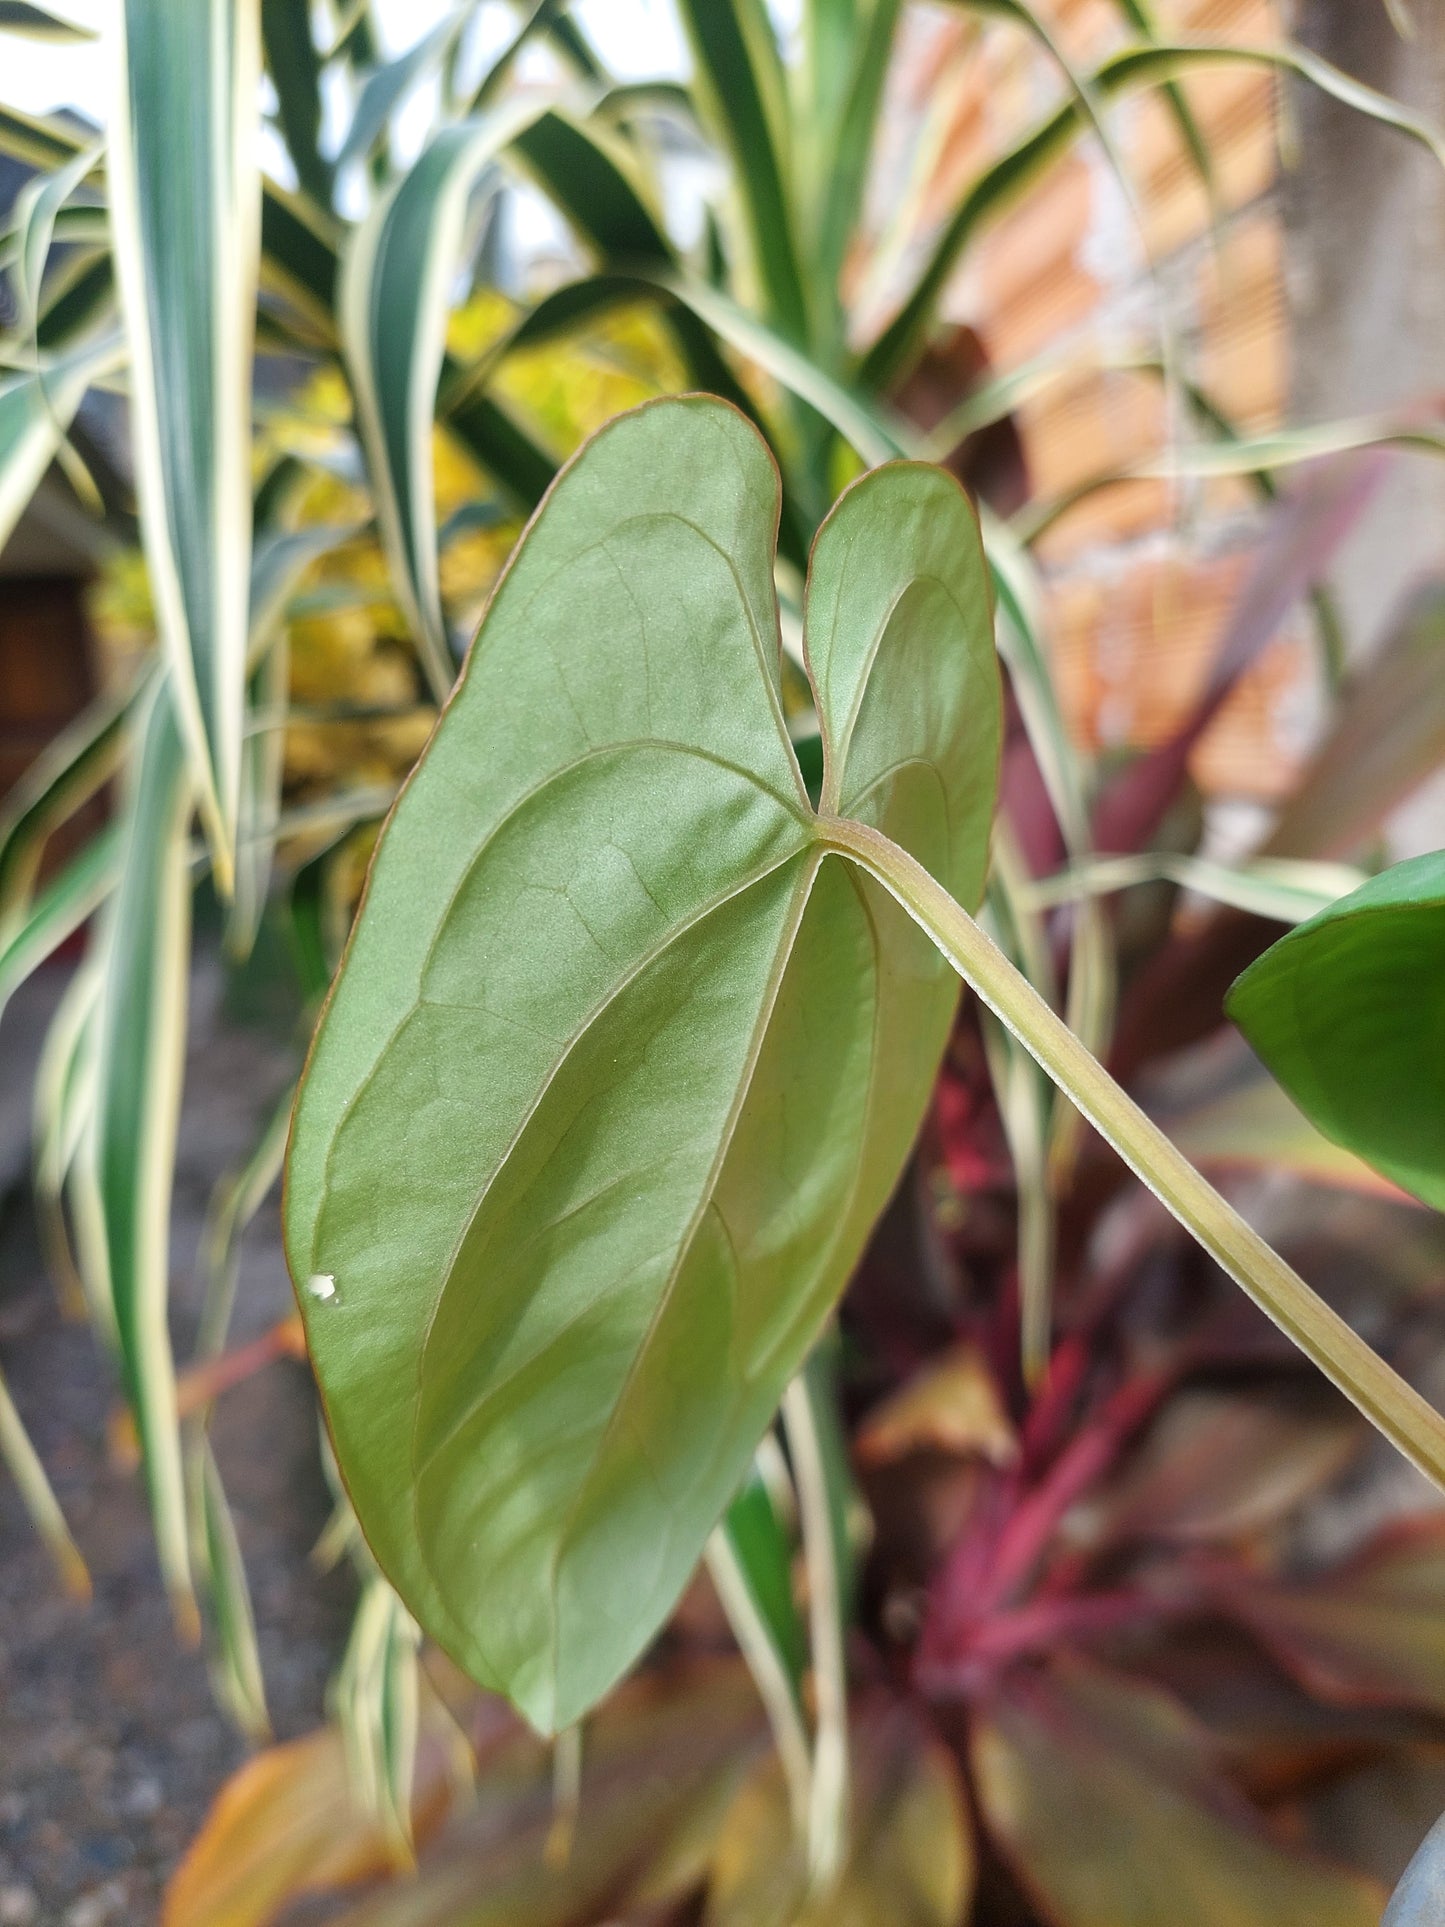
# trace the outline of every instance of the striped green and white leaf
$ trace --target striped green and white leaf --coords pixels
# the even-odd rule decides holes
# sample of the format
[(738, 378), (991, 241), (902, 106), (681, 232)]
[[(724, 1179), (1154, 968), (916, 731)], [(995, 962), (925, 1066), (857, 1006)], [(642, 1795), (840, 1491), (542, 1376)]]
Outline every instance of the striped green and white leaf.
[(385, 132), (395, 111), (430, 70), (440, 65), (452, 51), (475, 10), (476, 0), (464, 0), (429, 33), (399, 57), (374, 70), (364, 85), (344, 141), (335, 161), (338, 170), (365, 159)]
[(1445, 163), (1445, 138), (1424, 119), (1310, 52), (1287, 42), (1260, 45), (1172, 40), (1140, 44), (1113, 54), (1083, 79), (1083, 88), (1046, 117), (971, 183), (935, 240), (922, 270), (892, 319), (861, 357), (861, 377), (869, 388), (886, 389), (905, 374), (925, 342), (944, 291), (969, 242), (1050, 165), (1064, 154), (1092, 116), (1087, 101), (1107, 101), (1150, 86), (1167, 86), (1193, 71), (1252, 65), (1299, 76), (1342, 103), (1417, 140)]
[(204, 1282), (204, 1297), (196, 1345), (198, 1358), (217, 1357), (225, 1344), (235, 1293), (242, 1235), (281, 1176), (295, 1087), (288, 1087), (270, 1112), (247, 1158), (218, 1182), (209, 1202), (198, 1261)]
[(251, 533), (250, 394), (260, 229), (259, 116), (260, 0), (218, 0), (206, 6), (176, 6), (172, 0), (123, 0), (116, 48), (108, 175), (116, 267), (131, 362), (131, 428), (145, 548), (160, 635), (169, 661), (174, 704), (221, 893), (232, 889), (240, 791)]
[(798, 225), (811, 260), (815, 335), (831, 356), (841, 339), (842, 319), (840, 276), (862, 206), (901, 0), (811, 0), (804, 10), (802, 58), (794, 72), (792, 157), (797, 186)]
[(321, 153), (322, 117), (321, 81), (322, 59), (314, 38), (311, 0), (261, 0), (261, 24), (266, 66), (276, 91), (278, 121), (302, 190), (324, 207), (330, 204), (332, 169)]
[(680, 0), (679, 10), (693, 51), (696, 90), (705, 114), (728, 158), (758, 299), (764, 314), (789, 341), (801, 346), (810, 339), (810, 298), (799, 251), (790, 146), (790, 117), (782, 57), (766, 0), (736, 0), (724, 7), (707, 0)]
[(256, 725), (248, 728), (243, 743), (234, 889), (226, 931), (226, 950), (234, 960), (244, 960), (252, 952), (265, 907), (280, 824), (284, 770), (285, 732), (276, 719), (284, 710), (288, 686), (290, 651), (285, 631), (273, 637), (248, 682), (247, 715)]
[(36, 39), (65, 42), (81, 42), (97, 39), (93, 29), (33, 4), (28, 0), (0, 0), (0, 31), (10, 31)]
[(72, 1537), (43, 1466), (17, 1412), (4, 1377), (0, 1371), (0, 1457), (11, 1474), (33, 1524), (53, 1558), (58, 1573), (67, 1590), (81, 1597), (89, 1596), (90, 1583), (86, 1565)]
[(135, 691), (101, 697), (57, 735), (13, 787), (0, 810), (0, 942), (8, 941), (28, 913), (48, 837), (81, 807), (114, 772), (125, 749), (127, 717)]
[[(110, 233), (108, 212), (102, 205), (85, 203), (64, 206), (55, 212), (51, 230), (52, 244), (91, 249), (108, 247)], [(12, 219), (0, 233), (0, 269), (10, 270), (19, 262), (23, 240), (22, 233)]]
[(115, 1351), (112, 1309), (108, 1300), (90, 1301), (82, 1268), (76, 1262), (65, 1214), (65, 1190), (94, 1110), (95, 1017), (100, 991), (100, 973), (92, 958), (75, 971), (48, 1026), (34, 1083), (32, 1109), (32, 1161), (38, 1229), (45, 1259), (65, 1315), (79, 1319), (90, 1313), (102, 1342)]
[(806, 1830), (807, 1859), (812, 1886), (826, 1893), (838, 1878), (847, 1856), (852, 1773), (848, 1720), (847, 1629), (853, 1612), (855, 1577), (851, 1518), (854, 1497), (846, 1446), (839, 1423), (832, 1357), (827, 1343), (819, 1345), (783, 1395), (782, 1415), (796, 1486), (809, 1593), (808, 1612), (815, 1708), (815, 1728)]
[(252, 1603), (236, 1529), (209, 1441), (202, 1429), (193, 1444), (188, 1469), (193, 1526), (193, 1557), (206, 1609), (211, 1679), (217, 1700), (247, 1737), (258, 1742), (268, 1738), (270, 1727)]
[(87, 1173), (86, 1222), (79, 1224), (82, 1265), (90, 1265), (90, 1294), (112, 1305), (122, 1377), (136, 1420), (162, 1571), (182, 1628), (195, 1629), (173, 1359), (168, 1328), (170, 1206), (185, 1048), (192, 880), (188, 838), (194, 793), (167, 680), (154, 686), (135, 722), (121, 832), (120, 878), (106, 918), (101, 947), (102, 987), (97, 1015), (95, 1104)]
[(1367, 881), (1364, 872), (1344, 864), (1265, 857), (1236, 868), (1197, 856), (1151, 852), (1137, 855), (1098, 857), (1023, 886), (1025, 897), (1037, 909), (1047, 909), (1153, 882), (1168, 882), (1230, 907), (1284, 923), (1297, 924), (1312, 917)]
[(104, 144), (95, 141), (51, 174), (38, 175), (17, 194), (13, 215), (16, 254), (11, 278), (17, 304), (20, 333), (33, 337), (37, 325), (41, 285), (57, 219), (64, 205), (101, 159)]
[(811, 1798), (812, 1773), (811, 1740), (804, 1708), (806, 1637), (792, 1589), (792, 1544), (771, 1485), (763, 1470), (764, 1448), (770, 1446), (785, 1480), (787, 1473), (772, 1433), (768, 1435), (742, 1488), (707, 1543), (706, 1560), (710, 1576), (767, 1711), (797, 1830), (806, 1830)]
[(1381, 414), (1312, 426), (1279, 429), (1251, 439), (1223, 436), (1214, 441), (1174, 447), (1163, 457), (1150, 456), (1130, 465), (1107, 468), (1084, 478), (1058, 494), (1027, 505), (1014, 520), (1013, 528), (1020, 542), (1033, 543), (1069, 511), (1097, 492), (1139, 479), (1172, 479), (1262, 478), (1318, 460), (1372, 448), (1396, 448), (1440, 457), (1445, 454), (1445, 432), (1418, 416)]
[(535, 102), (509, 102), (489, 115), (446, 128), (436, 135), (415, 164), (380, 201), (355, 235), (344, 259), (340, 293), (341, 332), (380, 523), (398, 597), (413, 624), (427, 677), (438, 700), (447, 694), (456, 673), (440, 596), (432, 457), (432, 434), (451, 287), (470, 193), (482, 172), (540, 110)]
[[(1051, 1341), (1056, 1232), (1055, 1207), (1048, 1179), (1050, 1086), (1019, 1041), (987, 1011), (981, 1012), (983, 1040), (990, 1076), (1014, 1172), (1017, 1200), (1021, 1364), (1027, 1384), (1037, 1385), (1047, 1365)], [(1053, 969), (1046, 938), (1022, 893), (1022, 867), (1006, 823), (996, 826), (985, 926), (993, 938), (1037, 988), (1053, 990)]]
[(0, 1011), (19, 985), (85, 922), (112, 890), (119, 872), (120, 841), (112, 828), (97, 834), (56, 876), (40, 889), (0, 946)]
[(6, 544), (58, 451), (89, 387), (120, 366), (125, 356), (118, 337), (106, 337), (42, 359), (39, 364), (0, 377), (0, 549)]
[(373, 1570), (366, 1577), (343, 1662), (330, 1690), (330, 1710), (342, 1728), (353, 1789), (362, 1804), (377, 1815), (394, 1847), (405, 1856), (411, 1847), (411, 1799), (419, 1721), (419, 1629), (388, 1582)]

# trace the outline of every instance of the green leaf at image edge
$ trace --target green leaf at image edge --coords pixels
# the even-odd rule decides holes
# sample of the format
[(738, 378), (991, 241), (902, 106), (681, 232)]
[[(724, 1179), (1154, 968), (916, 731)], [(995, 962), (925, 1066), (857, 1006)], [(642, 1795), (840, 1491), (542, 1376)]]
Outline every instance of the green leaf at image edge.
[(1432, 1206), (1445, 1209), (1445, 1075), (1441, 1049), (1445, 1034), (1445, 981), (1440, 964), (1445, 935), (1445, 851), (1397, 864), (1300, 926), (1271, 948), (1235, 982), (1227, 1001), (1228, 1013), (1290, 1096), (1320, 1131)]
[[(829, 855), (827, 820), (809, 805), (781, 717), (773, 556), (779, 509), (778, 477), (758, 432), (728, 405), (696, 396), (652, 403), (604, 427), (559, 477), (501, 580), (455, 696), (391, 818), (298, 1101), (288, 1165), (286, 1239), (339, 1462), (372, 1550), (422, 1625), (470, 1671), (552, 1731), (575, 1721), (632, 1663), (670, 1611), (789, 1381), (845, 1281), (911, 1147), (955, 1009), (957, 985), (931, 944), (873, 880)], [(825, 750), (824, 810), (847, 810), (916, 854), (965, 903), (981, 895), (997, 771), (1000, 699), (985, 562), (975, 516), (942, 471), (901, 462), (870, 473), (844, 496), (817, 539), (804, 626)]]

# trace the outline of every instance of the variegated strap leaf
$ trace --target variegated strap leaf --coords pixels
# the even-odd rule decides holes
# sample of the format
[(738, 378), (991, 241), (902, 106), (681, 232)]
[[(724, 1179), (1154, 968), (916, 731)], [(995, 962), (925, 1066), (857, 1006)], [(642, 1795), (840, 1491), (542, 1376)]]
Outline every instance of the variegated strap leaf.
[(434, 694), (444, 698), (456, 674), (440, 599), (432, 463), (432, 434), (437, 387), (443, 361), (450, 280), (459, 250), (468, 197), (481, 171), (543, 110), (535, 101), (510, 102), (488, 115), (443, 129), (361, 225), (345, 258), (340, 289), (341, 331), (381, 527), (399, 598), (415, 628), (422, 660)]
[(0, 377), (0, 549), (4, 546), (46, 472), (90, 385), (103, 375), (114, 370), (122, 360), (122, 346), (116, 337), (86, 343), (63, 355), (48, 359), (38, 368)]
[(137, 1425), (164, 1578), (183, 1627), (195, 1628), (172, 1351), (167, 1323), (170, 1203), (185, 1047), (191, 894), (189, 835), (193, 793), (167, 680), (157, 685), (139, 717), (122, 826), (121, 871), (106, 920), (102, 949), (104, 972), (98, 1014), (95, 1111), (88, 1153), (96, 1222), (81, 1227), (82, 1261), (101, 1276), (89, 1280), (92, 1296), (112, 1304), (121, 1368)]
[(230, 895), (239, 800), (251, 527), (250, 386), (260, 227), (259, 120), (260, 0), (124, 0), (116, 49), (116, 86), (108, 161), (115, 260), (131, 356), (132, 435), (146, 551), (160, 634), (171, 665), (174, 702), (220, 889)]

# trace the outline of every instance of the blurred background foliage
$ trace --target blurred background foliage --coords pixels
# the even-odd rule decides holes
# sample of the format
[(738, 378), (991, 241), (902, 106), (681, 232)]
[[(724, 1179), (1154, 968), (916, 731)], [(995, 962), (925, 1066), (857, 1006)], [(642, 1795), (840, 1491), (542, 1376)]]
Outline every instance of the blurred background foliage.
[[(811, 0), (780, 26), (760, 0), (677, 0), (689, 74), (619, 81), (567, 5), (460, 5), (414, 45), (388, 51), (368, 6), (234, 0), (195, 39), (161, 0), (124, 0), (119, 92), (107, 133), (6, 100), (0, 142), (23, 179), (1, 245), (7, 301), (0, 397), (0, 540), (52, 511), (85, 531), (99, 692), (14, 785), (0, 822), (0, 997), (50, 956), (78, 958), (35, 1087), (36, 1199), (58, 1288), (116, 1363), (115, 1451), (143, 1462), (180, 1636), (202, 1625), (220, 1702), (259, 1744), (269, 1723), (243, 1550), (207, 1430), (216, 1399), (299, 1344), (295, 1321), (229, 1345), (239, 1242), (279, 1176), (287, 1100), (258, 1120), (254, 1152), (218, 1181), (199, 1262), (204, 1294), (193, 1349), (172, 1356), (166, 1233), (192, 944), (221, 946), (234, 984), (269, 1001), (299, 1055), (344, 940), (374, 838), (520, 529), (560, 461), (609, 416), (657, 393), (710, 388), (760, 421), (785, 479), (779, 602), (792, 639), (808, 541), (835, 494), (862, 468), (901, 452), (945, 460), (981, 500), (1011, 720), (988, 920), (1017, 963), (1295, 1263), (1438, 1399), (1444, 1242), (1437, 1219), (1310, 1129), (1222, 1023), (1223, 988), (1271, 940), (1379, 865), (1393, 813), (1445, 760), (1440, 592), (1421, 591), (1363, 660), (1324, 582), (1403, 449), (1439, 452), (1438, 403), (1285, 428), (1274, 230), (1259, 220), (1288, 75), (1445, 160), (1431, 125), (1284, 39), (1269, 7)], [(777, 1428), (658, 1653), (586, 1728), (550, 1753), (425, 1647), (359, 1541), (342, 1492), (318, 1554), (356, 1566), (358, 1609), (323, 1731), (257, 1755), (223, 1791), (168, 1893), (169, 1927), (258, 1927), (333, 1891), (348, 1923), (683, 1923), (1368, 1923), (1445, 1795), (1445, 1547), (1439, 1515), (1058, 1102), (1000, 1029), (965, 1005), (920, 1149), (805, 1390)], [(84, 1585), (81, 1556), (0, 1383), (0, 1446), (70, 1585)], [(166, 266), (164, 224), (250, 199), (260, 235)], [(790, 670), (788, 712), (805, 764), (815, 740), (802, 677)], [(175, 103), (203, 74), (216, 86), (174, 150)], [(0, 33), (66, 31), (39, 8), (6, 8)], [(215, 351), (238, 313), (256, 333)]]

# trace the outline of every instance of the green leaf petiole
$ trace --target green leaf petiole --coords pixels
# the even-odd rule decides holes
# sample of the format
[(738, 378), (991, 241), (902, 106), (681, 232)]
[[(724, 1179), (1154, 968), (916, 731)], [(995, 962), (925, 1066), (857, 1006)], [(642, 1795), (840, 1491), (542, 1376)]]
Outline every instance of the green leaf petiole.
[(1260, 1307), (1402, 1453), (1438, 1486), (1445, 1488), (1445, 1419), (1324, 1302), (1205, 1179), (1113, 1079), (972, 919), (916, 860), (878, 830), (834, 816), (822, 825), (826, 842), (874, 877), (927, 934), (963, 979), (1016, 1037), (1139, 1178)]

